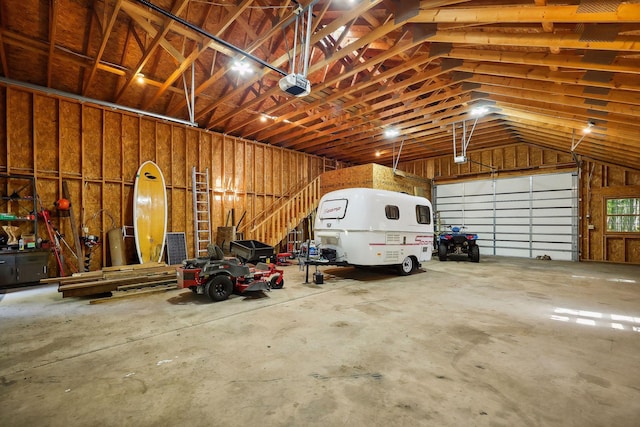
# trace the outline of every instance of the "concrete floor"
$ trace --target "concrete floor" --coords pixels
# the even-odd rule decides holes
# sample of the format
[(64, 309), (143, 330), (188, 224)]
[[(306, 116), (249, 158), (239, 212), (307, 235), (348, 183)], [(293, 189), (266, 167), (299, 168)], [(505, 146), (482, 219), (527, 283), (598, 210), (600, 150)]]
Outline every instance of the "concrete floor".
[(640, 426), (640, 266), (632, 266), (484, 257), (479, 264), (452, 261), (424, 263), (425, 271), (406, 277), (349, 268), (322, 267), (326, 277), (323, 285), (306, 284), (297, 266), (286, 267), (285, 289), (272, 291), (264, 298), (235, 297), (217, 304), (183, 289), (93, 304), (81, 298), (62, 299), (54, 286), (10, 290), (0, 298), (0, 426), (83, 425), (126, 426), (421, 426)]

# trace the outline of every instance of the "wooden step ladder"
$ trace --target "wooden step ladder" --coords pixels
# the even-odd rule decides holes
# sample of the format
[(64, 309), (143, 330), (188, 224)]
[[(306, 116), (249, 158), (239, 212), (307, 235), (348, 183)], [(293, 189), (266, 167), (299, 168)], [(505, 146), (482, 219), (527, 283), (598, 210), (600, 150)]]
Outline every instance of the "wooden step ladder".
[(192, 167), (192, 182), (193, 204), (194, 232), (195, 257), (208, 256), (207, 247), (211, 241), (210, 204), (209, 177), (209, 172), (208, 168), (203, 172), (197, 172), (195, 167)]

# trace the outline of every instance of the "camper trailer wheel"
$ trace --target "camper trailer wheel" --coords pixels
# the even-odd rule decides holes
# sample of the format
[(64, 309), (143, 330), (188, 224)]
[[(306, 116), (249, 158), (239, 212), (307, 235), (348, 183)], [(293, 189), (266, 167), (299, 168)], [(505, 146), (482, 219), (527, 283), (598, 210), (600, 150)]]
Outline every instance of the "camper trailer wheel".
[(413, 258), (409, 256), (404, 259), (402, 263), (399, 267), (399, 271), (400, 275), (406, 276), (411, 274), (415, 268), (415, 262)]
[(206, 292), (212, 301), (221, 301), (226, 300), (230, 296), (233, 291), (233, 282), (226, 276), (220, 275), (218, 276), (214, 276), (206, 285)]

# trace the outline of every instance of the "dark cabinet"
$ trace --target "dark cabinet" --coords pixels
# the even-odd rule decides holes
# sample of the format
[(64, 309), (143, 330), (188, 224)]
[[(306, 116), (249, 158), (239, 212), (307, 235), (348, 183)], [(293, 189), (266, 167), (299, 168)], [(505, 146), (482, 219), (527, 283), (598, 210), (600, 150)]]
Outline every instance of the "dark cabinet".
[(49, 251), (36, 250), (30, 251), (4, 251), (0, 252), (0, 285), (4, 286), (9, 285), (36, 283), (43, 279), (48, 277), (48, 267)]

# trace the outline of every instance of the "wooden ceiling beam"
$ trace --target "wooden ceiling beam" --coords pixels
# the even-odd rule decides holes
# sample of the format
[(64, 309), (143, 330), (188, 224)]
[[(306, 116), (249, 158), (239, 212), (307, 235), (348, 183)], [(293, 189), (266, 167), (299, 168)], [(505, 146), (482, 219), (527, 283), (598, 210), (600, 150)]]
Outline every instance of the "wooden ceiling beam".
[[(514, 120), (511, 126), (529, 144), (541, 145), (551, 143), (555, 149), (567, 153), (571, 153), (572, 139), (572, 135), (559, 132), (549, 129), (541, 129), (538, 123), (519, 120)], [(640, 164), (640, 156), (633, 151), (618, 142), (615, 147), (601, 144), (603, 141), (588, 137), (585, 137), (581, 143), (575, 150), (576, 154), (593, 158), (603, 158), (610, 162), (618, 165), (628, 163), (630, 159), (635, 164)], [(575, 140), (580, 139), (581, 135), (576, 135)]]
[(592, 50), (640, 52), (640, 37), (634, 36), (618, 36), (612, 41), (581, 40), (581, 35), (573, 33), (560, 33), (556, 34), (546, 33), (533, 34), (527, 33), (507, 33), (472, 31), (439, 31), (429, 39), (433, 42), (453, 43), (464, 45), (505, 46), (535, 48), (579, 49)]
[(455, 69), (459, 71), (501, 78), (513, 78), (536, 82), (538, 81), (568, 85), (591, 86), (606, 89), (618, 89), (623, 91), (640, 92), (640, 76), (636, 76), (619, 73), (613, 75), (612, 79), (608, 82), (602, 82), (583, 80), (584, 72), (583, 70), (573, 72), (553, 71), (546, 67), (534, 66), (536, 67), (514, 64), (474, 63), (470, 61), (466, 61)]
[[(366, 132), (357, 129), (339, 134), (342, 138), (351, 137), (358, 134), (360, 138), (368, 138), (372, 135), (384, 133), (385, 119), (390, 119), (400, 108), (404, 111), (414, 111), (406, 114), (405, 118), (427, 114), (433, 110), (424, 111), (423, 106), (428, 101), (424, 100), (407, 105), (403, 105), (394, 109), (387, 109), (383, 106), (379, 105), (370, 105), (360, 111), (342, 124), (337, 126), (332, 122), (324, 122), (311, 129), (320, 131), (325, 127), (330, 133), (334, 133), (344, 130), (351, 129), (358, 125), (369, 123), (373, 124), (372, 130)], [(288, 138), (284, 135), (281, 139), (276, 139), (276, 143), (283, 144), (290, 147), (307, 148), (311, 147), (304, 144), (307, 141), (311, 141), (317, 145), (325, 143), (333, 137), (322, 135), (318, 138), (308, 133), (307, 135), (293, 138)], [(444, 97), (437, 93), (430, 95), (429, 102), (434, 103), (445, 100), (449, 95)], [(295, 143), (290, 146), (286, 144), (287, 139), (291, 139)], [(434, 92), (428, 89), (425, 94)], [(443, 108), (439, 104), (436, 108)], [(415, 111), (419, 106), (419, 111)]]
[[(137, 64), (132, 68), (132, 72), (128, 75), (126, 80), (115, 97), (115, 103), (119, 101), (130, 86), (136, 79), (138, 74), (141, 73), (144, 67), (151, 58), (154, 52), (158, 46), (162, 46), (174, 57), (178, 56), (180, 62), (184, 62), (184, 58), (165, 38), (168, 33), (175, 24), (175, 21), (165, 18), (161, 27), (161, 31), (157, 31), (155, 35), (152, 35), (153, 39), (151, 43), (143, 53)], [(189, 0), (178, 0), (170, 12), (174, 15), (180, 15), (189, 3)]]
[[(116, 0), (107, 24), (103, 30), (100, 45), (94, 57), (93, 65), (88, 72), (88, 76), (85, 80), (85, 84), (82, 93), (82, 95), (86, 96), (95, 76), (101, 62), (108, 41), (118, 16), (123, 0)], [(107, 3), (105, 3), (105, 13), (106, 11)]]
[(529, 52), (512, 52), (500, 50), (493, 51), (489, 50), (478, 50), (466, 48), (454, 48), (450, 51), (442, 56), (446, 57), (467, 60), (492, 62), (504, 64), (536, 65), (549, 67), (553, 66), (562, 69), (572, 69), (583, 72), (587, 69), (597, 71), (619, 73), (640, 74), (640, 68), (637, 64), (637, 60), (625, 60), (618, 58), (611, 64), (600, 64), (584, 62), (582, 55), (570, 55)]
[(495, 22), (504, 23), (540, 23), (544, 22), (555, 23), (631, 23), (640, 22), (640, 4), (619, 4), (616, 12), (578, 13), (579, 6), (542, 6), (534, 5), (530, 6), (522, 5), (516, 7), (502, 6), (470, 8), (447, 8), (420, 10), (418, 15), (409, 19), (410, 23), (478, 23), (482, 24)]
[[(293, 11), (281, 17), (281, 21), (276, 24), (261, 38), (252, 43), (245, 51), (249, 53), (252, 53), (265, 43), (278, 32), (281, 30), (281, 26), (294, 16)], [(199, 85), (195, 90), (197, 96), (205, 91), (205, 90), (218, 81), (229, 71), (230, 67), (226, 67), (221, 69)], [(220, 105), (230, 101), (226, 98), (218, 97), (218, 101), (211, 103), (207, 108), (196, 114), (196, 120), (208, 114)], [(245, 82), (241, 87), (245, 89), (252, 85), (257, 80), (269, 73), (269, 70), (262, 70), (256, 79)], [(183, 101), (172, 107), (168, 114), (175, 114), (179, 109), (184, 107), (187, 104)], [(289, 58), (285, 55), (279, 58), (279, 62), (271, 63), (276, 67), (281, 66)], [(234, 95), (239, 94), (236, 91)]]
[(51, 87), (52, 82), (53, 68), (54, 52), (56, 44), (55, 43), (57, 26), (58, 18), (58, 0), (50, 0), (49, 13), (49, 48), (47, 64), (47, 87)]
[(560, 123), (549, 124), (542, 129), (540, 129), (539, 121), (531, 118), (516, 110), (511, 110), (507, 119), (508, 123), (521, 125), (524, 124), (528, 126), (532, 129), (537, 129), (541, 134), (548, 133), (553, 133), (564, 138), (564, 142), (569, 145), (569, 150), (565, 151), (570, 151), (572, 141), (581, 139), (584, 136), (583, 142), (588, 142), (595, 146), (597, 145), (610, 149), (614, 149), (625, 154), (634, 149), (633, 143), (634, 139), (624, 138), (618, 136), (605, 134), (597, 129), (593, 132), (585, 136), (582, 130), (564, 126)]
[(2, 70), (3, 74), (6, 78), (10, 78), (11, 76), (8, 63), (7, 58), (5, 47), (5, 43), (3, 34), (6, 27), (5, 17), (6, 15), (5, 7), (7, 2), (1, 2), (0, 5), (0, 63), (2, 66)]
[[(387, 87), (381, 87), (381, 89), (360, 95), (357, 95), (357, 91), (360, 91), (383, 80), (390, 79), (400, 71), (395, 69), (384, 73), (362, 83), (356, 88), (351, 88), (345, 91), (349, 94), (355, 95), (355, 99), (341, 105), (343, 109), (359, 106), (369, 107), (369, 102), (405, 88), (410, 85), (429, 79), (444, 73), (445, 71), (438, 67), (437, 69), (426, 71), (421, 75), (417, 75), (413, 78)], [(298, 124), (302, 124), (319, 119), (328, 113), (327, 108), (320, 109), (321, 106), (339, 100), (343, 95), (343, 91), (337, 91), (332, 94), (311, 104), (310, 109), (317, 109), (316, 113), (297, 120), (294, 118), (300, 113), (295, 111), (278, 118), (279, 121), (287, 120), (294, 121)], [(410, 62), (407, 66), (412, 68), (419, 64), (432, 61), (428, 56), (424, 56)], [(259, 133), (260, 140), (271, 138), (282, 132), (271, 130), (272, 131)]]
[[(381, 27), (373, 30), (370, 34), (363, 38), (357, 40), (334, 54), (309, 66), (309, 75), (322, 70), (323, 67), (348, 55), (351, 51), (356, 50), (376, 39), (397, 29), (401, 24), (389, 23)], [(311, 37), (311, 44), (315, 44), (334, 31), (351, 20), (353, 16), (364, 12), (382, 1), (380, 0), (373, 0), (371, 1), (362, 3), (338, 19), (325, 26)], [(212, 129), (217, 125), (226, 121), (232, 115), (238, 114), (246, 108), (252, 108), (262, 100), (254, 99), (249, 102), (249, 105), (244, 105), (235, 111), (224, 116), (210, 123), (207, 128)], [(253, 81), (221, 97), (220, 104), (236, 97), (240, 92), (253, 83)], [(285, 54), (271, 63), (275, 66), (280, 66), (288, 61), (289, 55)], [(210, 106), (198, 114), (210, 111), (216, 106)]]
[[(449, 152), (452, 154), (452, 137), (449, 133), (448, 138), (439, 137), (437, 141), (431, 138), (425, 139), (405, 138), (401, 155), (403, 159), (415, 157), (424, 156), (425, 150), (430, 152), (433, 155)], [(356, 161), (360, 158), (367, 156), (375, 159), (375, 152), (381, 152), (380, 160), (391, 159), (393, 154), (395, 144), (395, 154), (396, 156), (401, 141), (375, 141), (374, 143), (357, 147), (350, 146), (348, 151), (347, 161)], [(472, 141), (474, 149), (479, 145), (484, 145), (498, 141), (504, 144), (505, 130), (501, 123), (499, 118), (493, 118), (491, 122), (486, 122), (478, 125), (474, 133)], [(331, 152), (326, 149), (322, 149), (316, 154), (321, 155), (326, 155)]]
[[(457, 89), (454, 96), (447, 95), (445, 98), (442, 94), (434, 95), (429, 101), (433, 103), (438, 103), (435, 106), (424, 108), (425, 100), (417, 101), (410, 105), (376, 112), (373, 110), (364, 112), (358, 116), (371, 115), (375, 117), (377, 122), (371, 130), (364, 132), (357, 129), (342, 132), (338, 135), (339, 139), (347, 141), (347, 137), (350, 143), (369, 140), (371, 138), (383, 138), (384, 129), (383, 125), (390, 125), (395, 123), (389, 123), (391, 117), (401, 108), (406, 111), (412, 111), (404, 116), (405, 120), (434, 113), (438, 111), (459, 105), (460, 101), (469, 100), (461, 90)], [(292, 143), (284, 140), (281, 144), (289, 148), (303, 150), (329, 143), (337, 137), (329, 133), (316, 138), (312, 135), (291, 139)], [(332, 128), (333, 132), (349, 129), (358, 123), (350, 122), (337, 127)], [(359, 117), (364, 121), (371, 121), (371, 119), (364, 117)], [(454, 98), (458, 96), (462, 97), (459, 99), (450, 100), (447, 98)], [(388, 119), (386, 124), (383, 119)]]
[(474, 82), (485, 85), (496, 86), (512, 89), (522, 89), (546, 93), (552, 92), (557, 94), (587, 99), (634, 105), (640, 104), (640, 92), (635, 92), (620, 90), (614, 88), (610, 88), (604, 93), (592, 93), (584, 92), (591, 86), (582, 81), (581, 84), (570, 85), (553, 82), (546, 82), (531, 80), (520, 78), (491, 76), (475, 74), (466, 81)]
[(524, 104), (521, 100), (505, 99), (496, 99), (495, 108), (499, 109), (503, 114), (507, 115), (511, 113), (515, 116), (543, 122), (549, 126), (560, 126), (566, 129), (573, 129), (582, 130), (588, 122), (593, 122), (601, 133), (630, 140), (637, 139), (639, 125), (636, 120), (620, 120), (619, 116), (613, 115), (608, 115), (600, 117), (591, 115), (588, 109), (565, 108), (564, 110), (550, 110), (557, 106), (550, 106), (544, 103), (538, 103)]
[[(315, 97), (314, 93), (323, 93), (323, 95), (315, 98), (308, 106), (309, 110), (319, 110), (323, 105), (331, 104), (340, 99), (343, 93), (356, 96), (358, 92), (361, 92), (370, 86), (380, 84), (398, 74), (415, 67), (423, 67), (437, 58), (426, 55), (415, 58), (391, 70), (386, 71), (373, 76), (369, 74), (355, 87), (351, 87), (340, 91), (336, 91), (326, 96), (323, 91), (330, 88), (343, 79), (349, 79), (358, 73), (366, 73), (370, 67), (376, 64), (381, 64), (386, 60), (396, 55), (397, 51), (405, 47), (396, 46), (391, 50), (384, 52), (373, 58), (369, 59), (366, 64), (361, 64), (341, 75), (337, 76), (330, 80), (327, 80), (315, 87), (310, 97)], [(266, 114), (279, 116), (273, 123), (277, 124), (285, 120), (295, 120), (295, 117), (302, 113), (298, 110), (293, 110), (287, 113), (278, 113), (285, 105), (276, 105), (271, 109), (265, 112)], [(269, 138), (280, 132), (265, 131), (258, 133), (257, 139), (264, 140)], [(311, 119), (317, 119), (326, 113), (326, 108), (322, 112), (318, 111)], [(294, 100), (291, 98), (286, 104), (287, 105)]]
[[(208, 49), (213, 48), (213, 43), (198, 43), (198, 40), (194, 40), (196, 46), (202, 46), (193, 50), (184, 60), (180, 61), (178, 66), (164, 82), (151, 98), (144, 104), (143, 108), (148, 109), (157, 101), (176, 80), (182, 76), (185, 71), (195, 63), (199, 57), (205, 53)], [(245, 0), (228, 12), (221, 24), (216, 27), (212, 32), (213, 35), (219, 36), (228, 29), (230, 25), (238, 19), (238, 18), (252, 2), (252, 0)]]
[(607, 103), (606, 106), (595, 104), (586, 104), (584, 98), (561, 94), (553, 93), (542, 93), (535, 91), (523, 89), (510, 89), (497, 86), (483, 85), (478, 89), (478, 92), (499, 95), (526, 100), (546, 102), (550, 104), (555, 104), (580, 108), (587, 106), (592, 110), (607, 113), (615, 113), (632, 117), (640, 117), (640, 105), (633, 106), (612, 102)]

